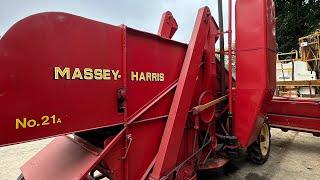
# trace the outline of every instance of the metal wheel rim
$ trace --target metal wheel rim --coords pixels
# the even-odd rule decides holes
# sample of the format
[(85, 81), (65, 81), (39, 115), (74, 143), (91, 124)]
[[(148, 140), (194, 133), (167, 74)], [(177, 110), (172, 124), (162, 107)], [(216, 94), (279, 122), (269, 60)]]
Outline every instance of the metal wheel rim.
[(261, 154), (264, 156), (266, 156), (268, 153), (270, 142), (269, 138), (270, 134), (268, 125), (265, 123), (264, 123), (260, 133), (260, 146)]

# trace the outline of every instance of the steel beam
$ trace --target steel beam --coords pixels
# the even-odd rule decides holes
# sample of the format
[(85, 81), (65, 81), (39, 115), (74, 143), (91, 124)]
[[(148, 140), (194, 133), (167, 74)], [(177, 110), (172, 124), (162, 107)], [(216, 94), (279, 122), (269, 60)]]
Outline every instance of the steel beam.
[(200, 64), (207, 38), (209, 33), (210, 25), (212, 18), (210, 11), (208, 7), (204, 7), (199, 10), (189, 46), (188, 47), (184, 62), (178, 82), (177, 87), (172, 104), (170, 110), (169, 115), (163, 135), (158, 152), (155, 163), (154, 168), (150, 176), (151, 179), (159, 179), (175, 167), (177, 162), (177, 158), (179, 151), (184, 129), (188, 113), (192, 100), (192, 96), (194, 92), (194, 88), (189, 88), (195, 86)]

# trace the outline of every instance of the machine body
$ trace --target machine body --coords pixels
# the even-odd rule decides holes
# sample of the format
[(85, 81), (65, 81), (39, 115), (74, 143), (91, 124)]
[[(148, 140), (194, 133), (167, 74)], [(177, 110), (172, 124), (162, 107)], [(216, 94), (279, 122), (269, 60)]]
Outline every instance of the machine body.
[[(25, 18), (14, 25), (0, 40), (0, 119), (2, 119), (0, 145), (7, 145), (55, 136), (59, 136), (30, 160), (21, 168), (23, 176), (27, 179), (37, 180), (48, 179), (96, 179), (103, 177), (114, 179), (196, 179), (196, 171), (221, 167), (231, 158), (236, 149), (248, 147), (259, 138), (259, 133), (266, 116), (266, 103), (271, 101), (275, 84), (275, 26), (274, 5), (272, 0), (238, 0), (236, 6), (237, 78), (233, 80), (236, 86), (227, 88), (233, 92), (234, 110), (232, 124), (227, 121), (228, 106), (226, 93), (221, 91), (220, 79), (223, 73), (227, 77), (227, 72), (216, 58), (214, 45), (221, 33), (210, 12), (208, 7), (200, 8), (189, 44), (185, 44), (171, 40), (178, 26), (170, 12), (164, 13), (157, 35), (132, 29), (124, 25), (114, 26), (64, 13), (42, 13)], [(95, 171), (101, 172), (97, 178)]]

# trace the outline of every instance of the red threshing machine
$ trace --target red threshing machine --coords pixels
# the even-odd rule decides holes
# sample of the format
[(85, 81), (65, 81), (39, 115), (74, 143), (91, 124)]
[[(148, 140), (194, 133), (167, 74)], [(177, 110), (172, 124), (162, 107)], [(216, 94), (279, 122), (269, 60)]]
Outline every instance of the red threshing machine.
[[(25, 18), (14, 25), (0, 40), (0, 118), (2, 123), (0, 127), (0, 146), (9, 145), (53, 136), (57, 137), (23, 166), (21, 179), (33, 180), (54, 179), (64, 180), (85, 179), (100, 179), (105, 177), (112, 179), (196, 179), (196, 171), (217, 168), (222, 166), (229, 160), (237, 157), (239, 148), (247, 148), (250, 159), (260, 165), (268, 159), (270, 139), (269, 127), (266, 122), (267, 108), (273, 96), (275, 87), (275, 15), (273, 0), (236, 0), (236, 56), (237, 74), (236, 81), (231, 77), (231, 71), (226, 71), (223, 64), (216, 60), (214, 46), (219, 37), (225, 33), (231, 37), (231, 25), (227, 32), (220, 31), (207, 6), (199, 10), (189, 45), (171, 40), (178, 26), (171, 13), (167, 11), (163, 16), (158, 35), (143, 32), (124, 26), (114, 26), (64, 13), (42, 13)], [(231, 38), (229, 38), (229, 57), (231, 60)], [(227, 92), (222, 89), (225, 84), (229, 84)], [(231, 20), (231, 4), (229, 10), (229, 19)], [(231, 88), (234, 83), (236, 88)]]

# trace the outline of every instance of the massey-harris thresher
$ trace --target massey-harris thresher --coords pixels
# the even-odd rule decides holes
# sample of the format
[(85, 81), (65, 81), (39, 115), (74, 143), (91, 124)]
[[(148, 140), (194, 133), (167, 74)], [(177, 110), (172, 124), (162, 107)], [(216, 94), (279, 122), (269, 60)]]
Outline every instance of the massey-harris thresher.
[[(1, 127), (0, 145), (7, 145), (49, 137), (58, 136), (42, 150), (21, 167), (22, 173), (21, 179), (33, 180), (54, 179), (64, 180), (83, 179), (100, 179), (106, 177), (110, 179), (196, 179), (198, 170), (208, 170), (220, 167), (230, 160), (238, 156), (240, 148), (246, 148), (250, 159), (260, 165), (268, 159), (270, 139), (269, 127), (266, 122), (266, 108), (274, 93), (275, 85), (275, 15), (273, 0), (236, 0), (236, 80), (232, 78), (232, 71), (226, 71), (224, 65), (215, 58), (215, 42), (225, 33), (229, 33), (229, 59), (231, 59), (231, 24), (227, 32), (220, 31), (207, 6), (199, 10), (189, 44), (185, 44), (171, 40), (177, 28), (177, 24), (170, 12), (165, 13), (157, 35), (139, 31), (125, 26), (114, 26), (64, 13), (42, 13), (25, 18), (14, 25), (0, 40), (0, 111)], [(229, 62), (229, 70), (233, 69)], [(231, 15), (231, 4), (229, 8)], [(229, 88), (223, 87), (227, 84)]]

